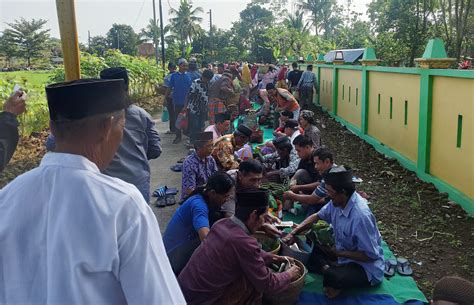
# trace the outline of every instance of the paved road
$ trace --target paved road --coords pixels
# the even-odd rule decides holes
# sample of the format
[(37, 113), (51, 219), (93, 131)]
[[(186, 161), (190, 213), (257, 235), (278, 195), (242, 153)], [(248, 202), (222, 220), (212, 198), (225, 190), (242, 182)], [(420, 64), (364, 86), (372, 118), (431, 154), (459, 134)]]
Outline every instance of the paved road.
[[(151, 191), (153, 192), (157, 186), (165, 185), (169, 187), (176, 187), (181, 191), (181, 173), (177, 173), (170, 170), (170, 166), (176, 164), (176, 162), (187, 154), (188, 150), (182, 143), (178, 144), (173, 144), (174, 135), (166, 135), (165, 133), (168, 129), (168, 123), (162, 123), (159, 115), (156, 118), (156, 125), (160, 135), (163, 151), (161, 156), (157, 159), (150, 161), (151, 171)], [(152, 208), (157, 218), (162, 233), (163, 233), (168, 222), (178, 206), (178, 204), (170, 207), (156, 208), (154, 204), (155, 198), (152, 197)], [(177, 201), (180, 199), (181, 192), (176, 197)]]

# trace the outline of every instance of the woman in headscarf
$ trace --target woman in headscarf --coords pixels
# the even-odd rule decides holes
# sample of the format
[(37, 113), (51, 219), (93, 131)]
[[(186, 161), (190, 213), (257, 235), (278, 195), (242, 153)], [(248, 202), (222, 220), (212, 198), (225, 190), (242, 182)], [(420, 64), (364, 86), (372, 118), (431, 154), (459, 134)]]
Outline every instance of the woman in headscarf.
[(278, 73), (276, 87), (278, 88), (282, 88), (288, 90), (288, 87), (286, 81), (287, 73), (288, 69), (286, 65), (282, 65)]
[(299, 125), (303, 128), (304, 132), (304, 135), (310, 137), (312, 141), (314, 146), (317, 150), (321, 145), (321, 137), (320, 130), (316, 127), (316, 123), (314, 118), (314, 114), (312, 111), (308, 110), (303, 110), (300, 112), (299, 121)]

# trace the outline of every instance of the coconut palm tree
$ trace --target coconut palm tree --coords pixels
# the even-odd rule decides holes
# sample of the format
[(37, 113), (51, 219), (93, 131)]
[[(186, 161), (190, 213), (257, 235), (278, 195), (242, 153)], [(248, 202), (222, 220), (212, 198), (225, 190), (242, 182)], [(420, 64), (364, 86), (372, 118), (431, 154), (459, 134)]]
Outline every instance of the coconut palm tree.
[(170, 21), (172, 30), (176, 35), (179, 39), (183, 56), (184, 56), (186, 49), (186, 45), (191, 44), (193, 37), (198, 33), (201, 28), (199, 23), (202, 21), (202, 17), (196, 16), (200, 13), (204, 13), (203, 9), (200, 7), (193, 8), (191, 0), (181, 0), (178, 10), (171, 8), (170, 11), (170, 17), (171, 15)]
[(314, 27), (316, 36), (319, 36), (319, 34), (324, 25), (324, 23), (328, 21), (332, 13), (332, 10), (337, 1), (334, 0), (301, 0), (297, 5), (298, 8), (309, 13), (311, 16), (311, 22)]
[(283, 21), (284, 26), (285, 26), (290, 34), (288, 35), (289, 39), (289, 44), (291, 47), (292, 53), (300, 54), (302, 48), (307, 41), (309, 34), (310, 22), (305, 22), (304, 17), (304, 10), (299, 9), (293, 14), (288, 13)]
[(284, 18), (283, 24), (289, 29), (294, 29), (302, 33), (309, 33), (310, 22), (305, 22), (304, 17), (304, 11), (300, 9), (293, 14), (289, 13), (287, 14), (285, 20)]

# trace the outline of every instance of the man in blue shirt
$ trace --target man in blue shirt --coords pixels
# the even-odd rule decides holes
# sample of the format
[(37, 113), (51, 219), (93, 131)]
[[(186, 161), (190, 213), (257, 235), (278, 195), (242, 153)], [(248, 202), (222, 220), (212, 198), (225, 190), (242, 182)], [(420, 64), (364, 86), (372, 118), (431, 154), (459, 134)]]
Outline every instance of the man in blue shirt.
[(318, 85), (316, 77), (312, 70), (313, 70), (313, 65), (308, 65), (306, 70), (301, 76), (300, 80), (298, 81), (297, 88), (300, 93), (300, 104), (302, 109), (308, 109), (311, 104), (312, 106), (313, 100), (313, 87), (317, 93), (319, 93), (318, 89)]
[(194, 81), (201, 78), (201, 73), (198, 69), (196, 58), (191, 58), (189, 62), (189, 69), (187, 73), (190, 77), (192, 81)]
[[(359, 288), (378, 285), (382, 282), (384, 274), (384, 266), (383, 251), (381, 245), (381, 236), (376, 224), (376, 220), (368, 206), (367, 201), (358, 194), (352, 181), (352, 171), (341, 166), (332, 168), (329, 172), (324, 174), (326, 192), (332, 200), (317, 213), (312, 215), (294, 229), (284, 240), (290, 243), (294, 240), (294, 236), (308, 229), (319, 220), (323, 220), (333, 225), (335, 246), (331, 249), (325, 249), (320, 245), (316, 245), (309, 262), (310, 271), (320, 272), (324, 275), (323, 285), (325, 294), (329, 298), (333, 298), (339, 295), (343, 289)], [(337, 264), (332, 266), (329, 262), (337, 258)]]
[[(172, 89), (173, 111), (173, 116), (174, 122), (178, 115), (182, 112), (187, 100), (189, 91), (192, 83), (191, 78), (186, 72), (188, 68), (188, 62), (183, 58), (178, 60), (178, 65), (179, 71), (171, 75), (169, 83), (169, 87), (167, 91), (167, 95)], [(173, 144), (177, 144), (181, 142), (182, 136), (182, 131), (176, 127), (176, 137), (173, 142)]]
[(195, 189), (186, 199), (177, 210), (169, 222), (163, 236), (164, 245), (171, 265), (175, 274), (179, 274), (184, 267), (194, 251), (205, 238), (209, 232), (212, 222), (211, 215), (219, 211), (221, 206), (225, 203), (233, 191), (234, 181), (227, 173), (221, 172), (215, 172), (208, 180), (206, 184)]

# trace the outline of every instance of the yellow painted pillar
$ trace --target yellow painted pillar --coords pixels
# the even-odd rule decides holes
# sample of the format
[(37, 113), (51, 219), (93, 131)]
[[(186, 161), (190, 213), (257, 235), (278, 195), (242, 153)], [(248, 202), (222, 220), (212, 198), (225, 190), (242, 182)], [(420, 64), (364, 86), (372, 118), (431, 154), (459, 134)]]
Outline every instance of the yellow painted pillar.
[(74, 0), (56, 0), (57, 13), (58, 17), (64, 62), (65, 76), (66, 80), (68, 81), (80, 79), (80, 56), (76, 23), (75, 9)]

